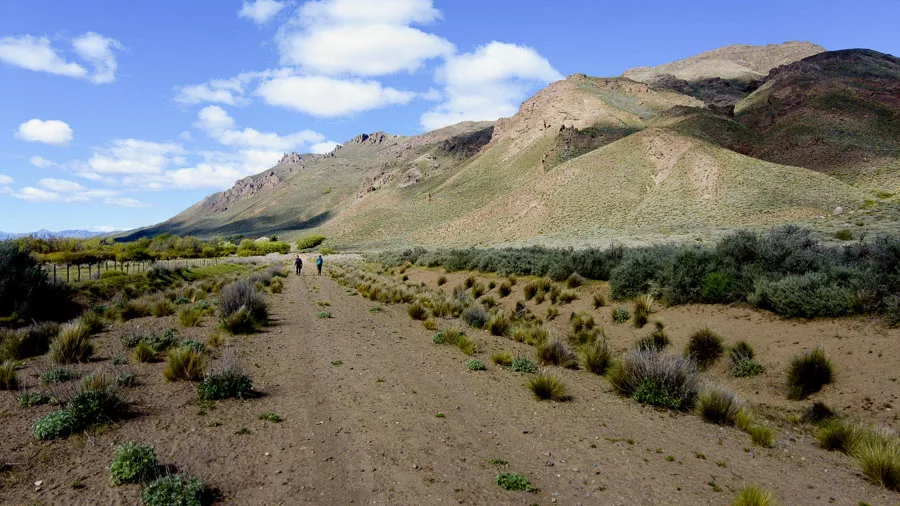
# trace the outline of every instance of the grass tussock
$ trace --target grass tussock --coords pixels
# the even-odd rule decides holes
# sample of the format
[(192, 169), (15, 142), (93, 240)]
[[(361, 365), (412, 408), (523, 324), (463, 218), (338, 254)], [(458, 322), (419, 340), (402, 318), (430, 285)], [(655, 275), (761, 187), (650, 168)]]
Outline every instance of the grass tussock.
[(816, 438), (822, 448), (829, 450), (836, 450), (846, 453), (850, 453), (863, 434), (864, 428), (859, 422), (844, 418), (835, 418), (822, 424), (816, 432)]
[(594, 309), (598, 309), (607, 305), (607, 300), (606, 296), (602, 293), (595, 293), (592, 298), (592, 302)]
[(536, 358), (541, 365), (555, 365), (567, 368), (576, 368), (578, 363), (576, 355), (561, 341), (557, 340), (542, 343), (536, 346)]
[(653, 310), (654, 298), (650, 295), (645, 294), (637, 297), (634, 301), (634, 325), (639, 328), (641, 328), (646, 325)]
[(466, 355), (471, 356), (475, 354), (477, 350), (477, 343), (464, 335), (460, 335), (456, 341), (456, 347)]
[(705, 327), (695, 332), (690, 338), (685, 351), (685, 355), (695, 362), (700, 370), (705, 370), (712, 366), (724, 353), (723, 338), (708, 327)]
[(174, 304), (167, 299), (162, 299), (155, 302), (152, 306), (151, 314), (155, 317), (164, 317), (174, 315), (176, 310)]
[(511, 321), (509, 316), (504, 312), (500, 311), (492, 315), (488, 320), (484, 328), (490, 332), (493, 336), (504, 336), (508, 334), (511, 326)]
[(14, 390), (18, 389), (19, 383), (15, 362), (11, 361), (4, 361), (0, 366), (0, 390)]
[(691, 359), (649, 351), (635, 350), (627, 354), (608, 371), (607, 376), (614, 389), (621, 395), (632, 398), (641, 403), (677, 410), (689, 410), (693, 408), (701, 385), (700, 377), (695, 363)]
[(543, 372), (539, 373), (531, 377), (526, 381), (526, 385), (539, 400), (550, 400), (560, 402), (568, 401), (571, 397), (568, 395), (567, 388), (560, 378), (557, 376)]
[(721, 388), (713, 387), (709, 387), (701, 392), (697, 397), (695, 407), (696, 414), (706, 422), (722, 425), (734, 425), (742, 406), (741, 401), (730, 391)]
[(777, 502), (773, 493), (762, 488), (756, 485), (750, 485), (743, 488), (737, 492), (731, 506), (777, 506)]
[(769, 448), (773, 446), (775, 439), (775, 434), (773, 430), (767, 427), (759, 425), (748, 427), (747, 431), (750, 436), (753, 443), (758, 446), (765, 448)]
[(764, 369), (761, 365), (754, 360), (755, 353), (751, 345), (745, 341), (741, 340), (729, 349), (729, 358), (731, 365), (731, 372), (733, 377), (744, 377), (755, 376), (762, 373)]
[(407, 312), (410, 318), (414, 320), (426, 320), (428, 312), (424, 306), (418, 302), (415, 302), (408, 307)]
[(872, 482), (886, 489), (893, 490), (900, 490), (900, 440), (897, 436), (868, 431), (854, 445), (850, 453), (859, 466), (863, 474)]
[(89, 339), (90, 333), (90, 328), (79, 320), (63, 325), (58, 336), (50, 342), (51, 359), (58, 364), (68, 364), (88, 361), (94, 350), (93, 346)]
[(502, 367), (509, 367), (512, 363), (514, 358), (511, 353), (505, 352), (494, 352), (491, 356), (491, 361), (495, 364)]
[(803, 399), (814, 393), (820, 391), (823, 386), (832, 382), (834, 375), (834, 366), (820, 347), (798, 355), (793, 358), (787, 370), (787, 382), (788, 398), (798, 400)]
[(163, 373), (164, 378), (168, 381), (197, 381), (203, 378), (206, 365), (203, 355), (190, 347), (183, 347), (168, 351), (168, 357), (167, 366)]
[(737, 429), (742, 431), (747, 432), (754, 422), (754, 416), (752, 411), (747, 407), (743, 405), (738, 411), (734, 419), (734, 425)]
[(635, 348), (644, 351), (653, 351), (658, 352), (662, 351), (670, 345), (671, 341), (665, 329), (664, 325), (661, 321), (657, 321), (653, 332), (647, 336), (635, 342)]
[(147, 363), (152, 362), (156, 359), (156, 353), (154, 349), (147, 343), (142, 341), (135, 348), (133, 354), (134, 359), (139, 362), (143, 363)]
[(579, 347), (577, 353), (581, 367), (586, 370), (598, 375), (604, 375), (612, 363), (613, 357), (612, 351), (608, 343), (605, 339), (598, 339), (592, 343), (585, 343)]
[(184, 327), (195, 327), (199, 325), (203, 316), (203, 310), (191, 307), (185, 307), (178, 313), (179, 323)]

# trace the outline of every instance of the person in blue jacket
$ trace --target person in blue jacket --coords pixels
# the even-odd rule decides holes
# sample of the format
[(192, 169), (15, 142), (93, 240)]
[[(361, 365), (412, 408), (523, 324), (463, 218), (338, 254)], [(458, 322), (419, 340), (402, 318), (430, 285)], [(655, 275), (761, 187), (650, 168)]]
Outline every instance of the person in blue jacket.
[(320, 276), (322, 272), (323, 260), (322, 256), (320, 255), (316, 258), (316, 263), (318, 274), (316, 274)]

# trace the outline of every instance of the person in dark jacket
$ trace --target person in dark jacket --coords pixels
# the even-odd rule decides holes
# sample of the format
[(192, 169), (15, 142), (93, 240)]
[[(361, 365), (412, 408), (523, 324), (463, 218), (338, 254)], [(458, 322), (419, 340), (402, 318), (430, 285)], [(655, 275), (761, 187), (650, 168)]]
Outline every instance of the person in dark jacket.
[(318, 270), (318, 275), (321, 275), (323, 262), (323, 259), (321, 255), (319, 255), (316, 260), (317, 272)]
[(296, 273), (298, 276), (301, 275), (301, 272), (303, 264), (302, 260), (299, 254), (298, 254), (295, 260), (295, 263)]

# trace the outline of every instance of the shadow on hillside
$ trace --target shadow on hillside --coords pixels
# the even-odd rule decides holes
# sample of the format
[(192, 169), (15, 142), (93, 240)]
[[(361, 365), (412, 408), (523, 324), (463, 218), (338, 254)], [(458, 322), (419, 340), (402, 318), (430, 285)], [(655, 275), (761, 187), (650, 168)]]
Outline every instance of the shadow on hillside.
[(127, 242), (146, 237), (151, 238), (167, 232), (174, 235), (225, 236), (240, 234), (250, 236), (264, 236), (276, 232), (296, 231), (314, 228), (326, 223), (334, 215), (329, 210), (307, 219), (300, 221), (286, 219), (258, 217), (245, 219), (219, 226), (207, 226), (211, 224), (203, 222), (186, 226), (178, 224), (172, 224), (164, 223), (143, 229), (140, 229), (116, 239), (117, 242)]

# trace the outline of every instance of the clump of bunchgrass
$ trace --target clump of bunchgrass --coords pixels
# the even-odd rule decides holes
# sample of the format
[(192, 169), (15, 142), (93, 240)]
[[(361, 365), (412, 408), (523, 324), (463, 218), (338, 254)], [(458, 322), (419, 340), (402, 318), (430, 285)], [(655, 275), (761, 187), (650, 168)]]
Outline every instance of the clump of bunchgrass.
[(592, 302), (594, 309), (598, 309), (607, 305), (607, 300), (606, 296), (602, 293), (595, 293), (592, 298)]
[(491, 361), (496, 364), (503, 367), (507, 367), (511, 365), (514, 359), (511, 353), (505, 352), (494, 352), (491, 356)]
[(757, 485), (748, 485), (737, 492), (731, 506), (775, 506), (778, 504), (773, 493), (764, 489)]
[(484, 327), (487, 330), (493, 335), (498, 336), (504, 336), (509, 332), (511, 323), (508, 315), (504, 312), (501, 311), (491, 315)]
[(15, 390), (18, 388), (19, 384), (18, 376), (16, 370), (16, 363), (12, 361), (6, 361), (0, 365), (0, 390)]
[(592, 343), (585, 343), (578, 348), (577, 353), (581, 367), (586, 370), (598, 375), (604, 375), (611, 364), (613, 359), (612, 351), (608, 343), (605, 339), (598, 339)]
[(51, 357), (54, 362), (61, 364), (67, 364), (79, 362), (87, 362), (95, 349), (89, 339), (91, 329), (80, 321), (75, 321), (63, 325), (58, 336), (51, 341), (50, 346)]
[(564, 343), (558, 340), (551, 341), (542, 343), (536, 346), (536, 356), (540, 364), (545, 365), (556, 365), (561, 367), (572, 368), (577, 367), (577, 357)]
[(469, 356), (474, 355), (477, 350), (477, 343), (464, 335), (460, 335), (456, 340), (456, 344), (457, 348), (465, 354)]
[(526, 385), (539, 400), (551, 400), (560, 402), (569, 400), (570, 396), (568, 395), (566, 386), (558, 376), (544, 372), (540, 372), (530, 377), (526, 382)]
[(141, 341), (135, 348), (133, 354), (134, 359), (139, 362), (144, 363), (153, 362), (156, 358), (156, 353), (150, 345), (145, 342)]
[(636, 341), (635, 344), (636, 349), (647, 351), (653, 351), (660, 352), (670, 345), (671, 341), (667, 333), (664, 329), (664, 324), (660, 321), (655, 321), (655, 330), (647, 336)]
[(716, 424), (725, 425), (734, 425), (737, 416), (742, 406), (741, 401), (730, 391), (721, 388), (713, 387), (708, 387), (697, 396), (695, 407), (695, 411), (698, 416), (705, 421)]
[(184, 307), (179, 312), (178, 316), (180, 324), (185, 327), (195, 327), (199, 325), (202, 319), (203, 313), (202, 309), (190, 307)]
[(694, 361), (697, 365), (699, 369), (704, 370), (710, 367), (721, 357), (724, 352), (723, 339), (708, 327), (704, 327), (693, 334), (690, 338), (685, 351), (685, 355)]
[(900, 439), (895, 435), (868, 429), (854, 444), (850, 454), (859, 465), (863, 474), (872, 482), (884, 488), (892, 490), (900, 490)]
[(168, 381), (197, 381), (202, 378), (206, 367), (206, 362), (202, 354), (189, 347), (183, 347), (169, 351), (167, 366), (163, 373), (164, 378)]
[(816, 432), (816, 437), (821, 447), (830, 450), (837, 450), (845, 453), (849, 453), (857, 443), (863, 433), (863, 426), (858, 422), (850, 419), (842, 418), (836, 418), (823, 423)]
[(751, 438), (751, 440), (755, 445), (766, 448), (772, 447), (774, 443), (775, 437), (774, 431), (768, 427), (757, 425), (749, 427), (747, 431)]
[(819, 391), (823, 386), (832, 382), (834, 374), (834, 367), (822, 348), (815, 349), (798, 355), (793, 358), (787, 370), (787, 380), (788, 398), (797, 400), (806, 398), (810, 395)]
[(423, 320), (427, 318), (427, 311), (425, 307), (421, 304), (419, 302), (415, 302), (408, 307), (407, 312), (410, 318), (414, 320)]
[(634, 299), (634, 323), (636, 327), (641, 328), (648, 322), (653, 309), (654, 300), (651, 295), (641, 295)]

